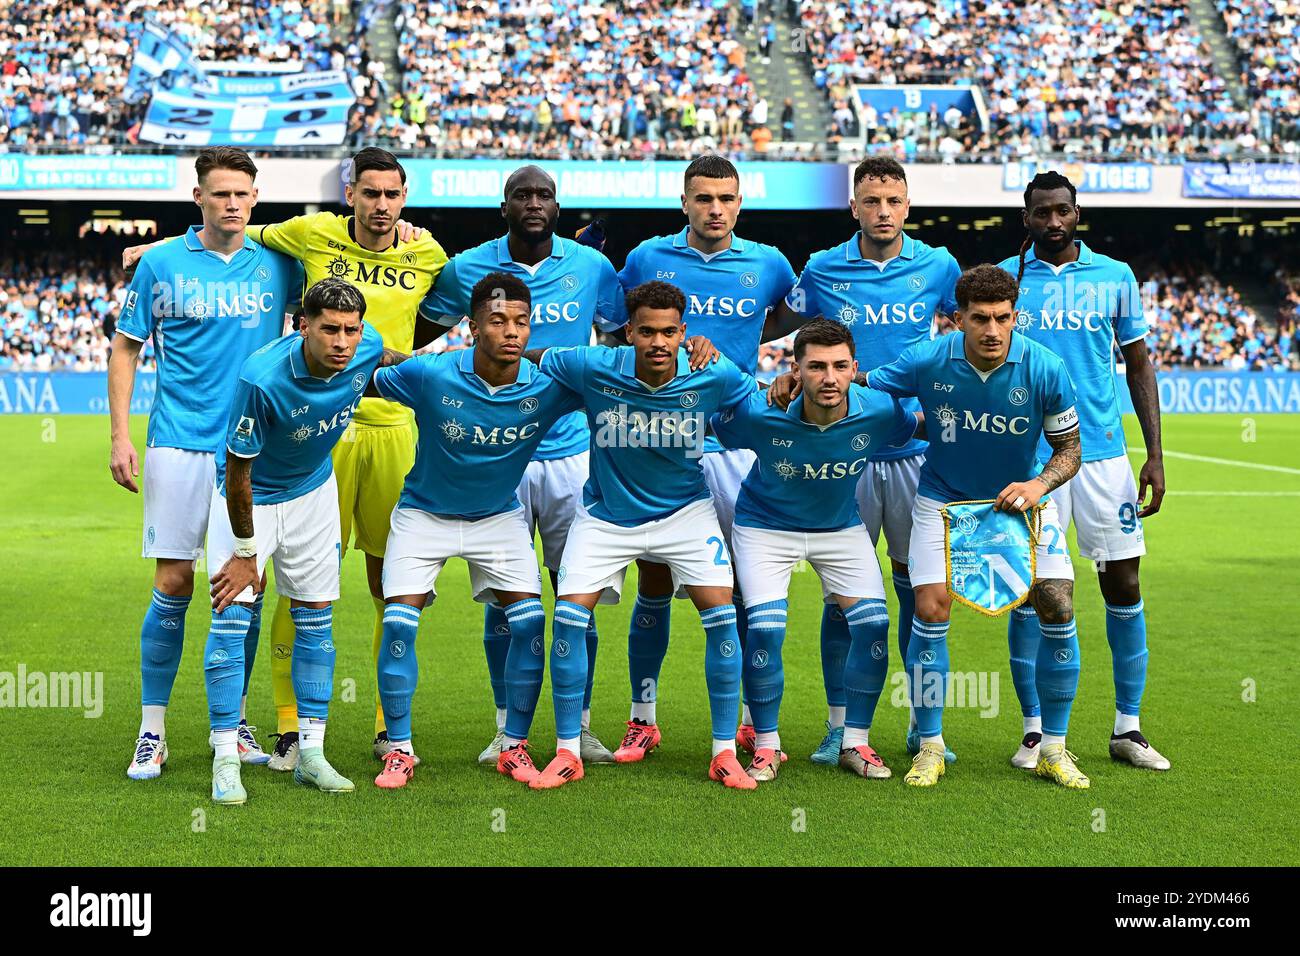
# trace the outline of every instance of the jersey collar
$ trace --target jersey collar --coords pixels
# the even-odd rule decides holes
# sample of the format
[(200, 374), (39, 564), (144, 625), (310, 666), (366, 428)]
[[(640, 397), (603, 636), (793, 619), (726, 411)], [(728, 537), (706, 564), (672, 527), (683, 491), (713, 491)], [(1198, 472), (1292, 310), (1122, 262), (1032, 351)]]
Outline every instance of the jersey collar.
[[(1003, 364), (1018, 363), (1023, 360), (1026, 349), (1026, 340), (1023, 334), (1013, 331), (1007, 358)], [(950, 341), (948, 352), (950, 360), (958, 360), (969, 363), (965, 356), (963, 344), (965, 335), (958, 331), (947, 334)]]
[[(303, 353), (305, 342), (299, 337), (290, 350), (290, 361), (291, 373), (296, 380), (305, 381), (318, 381), (329, 382), (340, 373), (336, 372), (323, 378), (317, 377), (311, 374), (307, 366)], [(346, 367), (339, 371), (347, 371)]]
[[(619, 370), (621, 375), (634, 381), (648, 391), (654, 392), (662, 389), (674, 379), (656, 389), (643, 383), (636, 377), (635, 366), (635, 346), (624, 346), (625, 351), (621, 358)], [(684, 349), (679, 349), (677, 356), (676, 376), (681, 377), (690, 374), (689, 359)]]
[(814, 428), (824, 431), (849, 421), (862, 413), (864, 406), (864, 400), (859, 392), (850, 386), (848, 393), (848, 409), (845, 417), (827, 426), (820, 426), (802, 419), (802, 397), (792, 401), (785, 411), (786, 416), (809, 428)]
[[(859, 244), (860, 231), (855, 233), (845, 245), (846, 255), (846, 261), (853, 262), (861, 262), (866, 261), (862, 255)], [(902, 238), (902, 244), (898, 258), (910, 260), (915, 258), (917, 241), (904, 231)]]
[(672, 244), (674, 248), (687, 249), (709, 260), (726, 252), (734, 252), (741, 255), (747, 251), (748, 243), (733, 232), (731, 244), (728, 248), (712, 254), (706, 255), (688, 245), (688, 238), (690, 229), (689, 225), (673, 237)]
[[(1082, 240), (1076, 239), (1075, 244), (1078, 248), (1078, 257), (1075, 264), (1082, 265), (1088, 265), (1092, 264), (1094, 255), (1093, 252)], [(1032, 262), (1039, 261), (1036, 256), (1034, 244), (1031, 244), (1025, 255), (1025, 260), (1026, 264)], [(1054, 269), (1059, 268), (1048, 263), (1042, 263)]]
[[(347, 234), (352, 242), (359, 247), (368, 252), (376, 250), (369, 250), (362, 247), (356, 237), (355, 230), (355, 216), (346, 216), (347, 228)], [(396, 230), (395, 230), (392, 244), (386, 250), (378, 250), (378, 252), (384, 252), (397, 249), (400, 243)]]
[[(462, 350), (458, 360), (458, 366), (461, 372), (470, 377), (476, 379), (486, 388), (488, 384), (478, 377), (474, 369), (474, 358), (477, 346), (472, 346)], [(519, 372), (516, 382), (503, 387), (509, 388), (515, 385), (526, 385), (532, 381), (534, 365), (525, 359), (521, 359)]]
[[(209, 252), (198, 237), (198, 233), (202, 227), (192, 225), (187, 231), (184, 237), (185, 246), (188, 251), (197, 252)], [(251, 249), (255, 245), (246, 233), (243, 244), (242, 249)]]
[[(514, 264), (508, 245), (508, 234), (499, 238), (496, 244), (497, 262), (500, 266)], [(552, 240), (552, 251), (549, 258), (562, 258), (568, 253), (567, 246), (569, 241), (558, 235), (553, 235)]]

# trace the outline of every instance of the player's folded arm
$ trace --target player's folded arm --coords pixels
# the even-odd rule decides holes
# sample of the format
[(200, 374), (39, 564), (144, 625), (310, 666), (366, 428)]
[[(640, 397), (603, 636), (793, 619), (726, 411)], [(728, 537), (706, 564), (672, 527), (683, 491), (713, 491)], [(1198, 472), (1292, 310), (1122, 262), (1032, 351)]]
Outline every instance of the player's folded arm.
[(1077, 474), (1081, 465), (1081, 443), (1079, 421), (1076, 408), (1072, 405), (1061, 412), (1046, 416), (1044, 420), (1044, 434), (1053, 451), (1051, 457), (1037, 477), (1046, 487), (1047, 493), (1059, 487)]

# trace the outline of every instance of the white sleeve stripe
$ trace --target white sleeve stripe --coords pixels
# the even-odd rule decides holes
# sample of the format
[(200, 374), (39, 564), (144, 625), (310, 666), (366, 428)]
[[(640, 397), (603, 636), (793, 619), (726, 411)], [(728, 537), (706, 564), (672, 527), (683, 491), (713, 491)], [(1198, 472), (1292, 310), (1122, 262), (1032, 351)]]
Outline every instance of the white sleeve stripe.
[(121, 334), (125, 337), (143, 344), (148, 340), (145, 338), (141, 338), (138, 336), (126, 331), (120, 327), (116, 327), (115, 331)]
[(259, 453), (249, 454), (244, 454), (237, 451), (227, 445), (227, 449), (229, 453), (234, 455), (239, 458), (249, 460), (258, 457)]
[(1137, 335), (1128, 339), (1124, 339), (1119, 341), (1121, 347), (1131, 343), (1145, 339), (1150, 330), (1148, 329), (1143, 331), (1140, 335)]

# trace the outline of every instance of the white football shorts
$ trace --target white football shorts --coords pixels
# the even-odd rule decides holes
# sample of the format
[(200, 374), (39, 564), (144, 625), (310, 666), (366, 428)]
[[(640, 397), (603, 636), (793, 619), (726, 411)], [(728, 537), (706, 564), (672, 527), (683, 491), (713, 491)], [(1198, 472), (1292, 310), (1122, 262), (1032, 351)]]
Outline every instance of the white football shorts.
[(400, 507), (394, 508), (384, 562), (382, 580), (385, 598), (434, 592), (437, 576), (450, 558), (460, 557), (469, 565), (472, 596), (481, 603), (496, 602), (494, 590), (540, 595), (541, 580), (532, 538), (522, 508), (473, 521), (435, 515), (420, 510)]
[(667, 517), (632, 527), (624, 527), (595, 518), (581, 506), (570, 530), (558, 576), (557, 594), (601, 593), (600, 603), (617, 604), (620, 600), (627, 566), (642, 557), (668, 566), (672, 575), (674, 591), (684, 597), (684, 586), (733, 587), (733, 570), (728, 547), (720, 529), (712, 501), (707, 498), (693, 502)]
[[(947, 579), (943, 520), (940, 511), (944, 503), (918, 495), (913, 512), (909, 565), (911, 582), (914, 588), (923, 585), (945, 583)], [(1041, 514), (1041, 533), (1038, 541), (1035, 580), (1052, 579), (1074, 580), (1074, 575), (1054, 499), (1049, 499)]]
[[(280, 595), (305, 602), (336, 601), (339, 596), (341, 540), (336, 478), (332, 473), (321, 486), (297, 498), (282, 503), (253, 505), (253, 522), (258, 551), (258, 569), (261, 573), (269, 560), (273, 560), (276, 589)], [(209, 577), (215, 576), (233, 554), (236, 542), (228, 516), (226, 497), (213, 490), (209, 520)], [(251, 587), (235, 598), (239, 602), (251, 602), (254, 597)]]
[(905, 564), (908, 560), (913, 508), (917, 495), (920, 469), (925, 460), (923, 453), (900, 459), (868, 463), (857, 485), (856, 493), (860, 515), (874, 548), (883, 530), (886, 539), (888, 556), (893, 560)]
[(884, 599), (883, 581), (878, 561), (865, 527), (860, 524), (839, 531), (810, 533), (765, 529), (736, 525), (731, 535), (738, 581), (747, 607), (770, 601), (787, 599), (792, 571), (800, 561), (807, 561), (821, 578), (824, 601), (835, 595), (846, 597)]
[(703, 455), (701, 461), (706, 482), (711, 494), (719, 525), (727, 541), (730, 543), (737, 499), (742, 481), (749, 473), (756, 459), (755, 453), (748, 449), (730, 449), (717, 452), (708, 452)]
[[(1075, 476), (1051, 494), (1058, 507), (1064, 533), (1074, 523), (1080, 556), (1093, 561), (1116, 561), (1141, 556), (1146, 553), (1142, 523), (1138, 513), (1136, 482), (1127, 455), (1083, 463)], [(1065, 547), (1063, 533), (1061, 547)]]
[(568, 533), (582, 499), (583, 488), (588, 477), (589, 451), (584, 451), (578, 454), (560, 459), (529, 462), (517, 489), (517, 493), (530, 534), (541, 533), (543, 563), (548, 569), (559, 570)]
[(213, 454), (166, 447), (150, 447), (146, 449), (143, 472), (144, 523), (142, 556), (146, 558), (198, 560), (203, 554), (213, 497), (221, 497), (215, 493), (215, 458)]

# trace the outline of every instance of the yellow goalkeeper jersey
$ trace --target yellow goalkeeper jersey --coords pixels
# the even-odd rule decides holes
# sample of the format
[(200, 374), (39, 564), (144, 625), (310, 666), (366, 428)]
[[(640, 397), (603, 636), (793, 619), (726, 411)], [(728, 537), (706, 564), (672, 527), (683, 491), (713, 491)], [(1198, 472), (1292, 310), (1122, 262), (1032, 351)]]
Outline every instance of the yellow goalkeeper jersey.
[[(395, 239), (392, 247), (378, 252), (363, 248), (355, 238), (353, 217), (322, 211), (266, 226), (249, 226), (246, 235), (268, 247), (298, 259), (305, 269), (307, 288), (330, 276), (348, 280), (362, 292), (367, 304), (364, 321), (373, 325), (381, 334), (385, 347), (411, 353), (419, 305), (431, 288), (448, 259), (444, 251), (429, 233), (408, 244)], [(364, 398), (353, 420), (362, 425), (390, 425), (410, 422), (412, 413), (406, 407), (379, 398)]]

